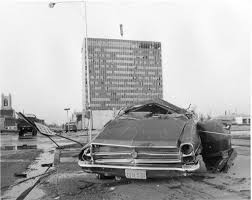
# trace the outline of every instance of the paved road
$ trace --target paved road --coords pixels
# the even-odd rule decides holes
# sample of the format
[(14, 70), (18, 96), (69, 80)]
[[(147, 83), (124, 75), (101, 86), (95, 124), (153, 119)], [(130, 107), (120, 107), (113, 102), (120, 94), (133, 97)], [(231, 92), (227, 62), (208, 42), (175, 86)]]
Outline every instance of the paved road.
[[(53, 147), (57, 147), (55, 145), (49, 138), (42, 135), (39, 135), (30, 139), (19, 139), (18, 135), (13, 133), (11, 134), (7, 134), (1, 135), (1, 147), (8, 146), (20, 146), (25, 144), (28, 145), (37, 145), (37, 148), (40, 149), (45, 149)], [(73, 139), (77, 138), (82, 142), (86, 142), (87, 140), (87, 136), (86, 132), (76, 132), (78, 133), (62, 134), (67, 137), (71, 137)], [(55, 136), (51, 138), (61, 145), (69, 144), (73, 143), (71, 141)]]
[[(16, 173), (21, 173), (26, 174), (28, 178), (39, 175), (39, 174), (43, 173), (46, 169), (40, 166), (44, 163), (49, 163), (53, 162), (54, 158), (54, 151), (56, 146), (50, 139), (46, 137), (41, 135), (28, 139), (19, 139), (17, 134), (13, 133), (9, 134), (1, 135), (1, 158), (0, 162), (1, 166), (1, 193), (2, 193), (1, 197), (4, 199), (16, 199), (21, 193), (32, 185), (36, 179), (25, 182), (25, 184), (20, 184), (15, 186), (8, 190), (8, 186), (23, 180), (24, 179), (13, 176)], [(72, 139), (77, 138), (78, 141), (82, 142), (86, 142), (87, 138), (86, 134), (82, 133), (72, 133)], [(57, 137), (52, 138), (60, 145), (70, 144), (73, 142)], [(35, 199), (38, 197), (37, 194)]]

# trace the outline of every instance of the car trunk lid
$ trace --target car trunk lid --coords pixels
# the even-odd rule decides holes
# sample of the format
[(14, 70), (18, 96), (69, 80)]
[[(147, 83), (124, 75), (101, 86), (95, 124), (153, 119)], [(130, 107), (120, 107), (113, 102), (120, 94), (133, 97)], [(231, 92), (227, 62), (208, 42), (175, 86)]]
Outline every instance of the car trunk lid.
[(171, 119), (157, 119), (150, 118), (146, 119), (119, 119), (114, 121), (107, 126), (96, 138), (92, 143), (106, 144), (110, 145), (144, 147), (158, 147), (162, 146), (167, 147), (171, 146), (172, 147), (177, 147), (180, 136), (186, 123), (186, 121), (179, 119), (169, 118)]

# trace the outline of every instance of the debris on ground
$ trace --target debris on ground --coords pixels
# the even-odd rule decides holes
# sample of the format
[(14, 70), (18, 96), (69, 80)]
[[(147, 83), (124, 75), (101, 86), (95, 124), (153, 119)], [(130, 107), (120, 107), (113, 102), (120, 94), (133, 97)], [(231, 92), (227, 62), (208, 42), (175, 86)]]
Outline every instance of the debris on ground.
[(15, 178), (16, 177), (20, 177), (25, 178), (27, 177), (27, 174), (21, 173), (14, 173)]
[(46, 164), (41, 164), (41, 167), (52, 167), (53, 165), (53, 163), (44, 163)]
[(18, 151), (19, 150), (26, 149), (37, 149), (37, 145), (30, 145), (24, 144), (20, 146), (17, 146)]
[(107, 190), (110, 192), (115, 190), (115, 187), (111, 187)]

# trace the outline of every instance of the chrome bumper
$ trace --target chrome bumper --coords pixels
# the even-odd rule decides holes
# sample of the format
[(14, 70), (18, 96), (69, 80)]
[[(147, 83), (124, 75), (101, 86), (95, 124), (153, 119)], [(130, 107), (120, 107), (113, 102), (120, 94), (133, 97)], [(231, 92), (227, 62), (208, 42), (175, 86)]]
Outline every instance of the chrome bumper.
[(154, 170), (171, 171), (191, 172), (193, 172), (199, 169), (200, 167), (200, 163), (198, 162), (194, 165), (182, 165), (182, 167), (150, 167), (132, 166), (125, 166), (111, 165), (93, 164), (86, 162), (88, 161), (83, 161), (79, 160), (78, 163), (79, 166), (83, 168), (101, 168), (118, 169), (130, 169), (147, 170), (151, 171)]

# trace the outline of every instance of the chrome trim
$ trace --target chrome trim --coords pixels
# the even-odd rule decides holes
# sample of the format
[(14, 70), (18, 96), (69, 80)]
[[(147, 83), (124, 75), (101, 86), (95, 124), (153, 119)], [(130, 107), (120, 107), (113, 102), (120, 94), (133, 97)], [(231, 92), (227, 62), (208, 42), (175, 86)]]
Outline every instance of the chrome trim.
[(223, 133), (218, 132), (204, 131), (199, 130), (199, 132), (209, 133), (221, 135), (227, 136), (231, 137), (231, 134)]
[(170, 154), (172, 153), (150, 153), (140, 152), (142, 153), (138, 152), (138, 155), (143, 155), (158, 156), (176, 156), (180, 157), (180, 154), (178, 153)]
[(147, 164), (152, 163), (181, 163), (181, 160), (177, 159), (169, 160), (151, 159), (135, 159), (129, 158), (127, 159), (97, 159), (96, 158), (95, 163), (121, 163), (119, 164), (136, 163), (138, 164), (149, 163)]
[[(167, 163), (181, 163), (181, 156), (180, 149), (177, 147), (165, 147), (165, 149), (156, 152), (157, 148), (147, 147), (140, 148), (138, 147), (131, 147), (133, 146), (126, 147), (122, 145), (111, 145), (105, 144), (107, 145), (101, 144), (103, 145), (97, 145), (97, 147), (102, 147), (106, 146), (113, 147), (119, 147), (128, 148), (121, 151), (123, 152), (117, 151), (110, 151), (108, 152), (104, 151), (98, 152), (100, 151), (94, 152), (92, 154), (93, 159), (94, 157), (93, 163), (102, 164), (110, 164), (114, 163), (115, 164), (119, 163), (118, 164), (122, 163), (123, 164), (136, 163), (140, 164), (163, 163), (163, 164)], [(133, 156), (132, 155), (132, 150), (135, 151), (135, 149), (138, 149), (137, 154), (140, 156), (145, 156), (141, 158), (133, 158), (128, 156)], [(148, 148), (151, 152), (145, 152), (144, 149)], [(116, 158), (116, 156), (122, 156), (121, 158)], [(91, 144), (90, 146), (96, 146), (95, 144)], [(109, 158), (104, 157), (107, 156), (113, 156)], [(126, 158), (123, 158), (123, 156), (127, 156)], [(152, 157), (154, 158), (148, 158), (148, 156)], [(114, 158), (112, 157), (115, 156)]]
[(167, 160), (153, 159), (135, 159), (135, 163), (140, 163), (138, 164), (143, 163), (181, 163), (181, 160), (179, 159), (173, 159), (173, 160), (171, 159)]
[(195, 155), (196, 153), (199, 149), (200, 147), (200, 143), (197, 148), (195, 150)]
[(97, 159), (96, 158), (95, 163), (123, 163), (121, 164), (126, 163), (130, 163), (135, 159), (132, 159), (128, 158), (130, 159), (124, 158), (126, 159)]
[(176, 146), (135, 146), (127, 145), (117, 144), (119, 145), (115, 144), (99, 143), (93, 143), (90, 145), (94, 145), (109, 146), (123, 147), (134, 148), (179, 148)]
[(104, 156), (119, 155), (131, 155), (131, 152), (120, 152), (122, 153), (118, 152), (97, 152), (92, 154), (95, 156)]
[[(119, 155), (131, 155), (132, 152), (120, 152), (122, 153), (118, 152), (94, 152), (93, 155), (96, 156), (104, 156)], [(172, 153), (149, 153), (141, 152), (137, 152), (138, 155), (143, 155), (158, 156), (176, 156), (180, 157), (180, 154), (178, 153), (170, 154)]]
[(85, 159), (83, 157), (84, 155), (88, 157), (90, 157), (91, 160), (91, 155), (89, 151), (89, 153), (87, 153), (88, 149), (90, 151), (90, 146), (88, 146), (84, 148), (83, 149), (81, 152), (83, 151), (82, 155), (81, 156), (84, 161)]
[(151, 170), (172, 170), (186, 172), (192, 172), (200, 168), (200, 165), (198, 161), (197, 164), (193, 165), (184, 165), (192, 168), (168, 167), (147, 167), (129, 166), (124, 166), (108, 165), (92, 164), (88, 164), (84, 161), (80, 161), (79, 159), (78, 164), (79, 166), (85, 168), (92, 167), (97, 168), (95, 167), (101, 168), (105, 168), (122, 169), (134, 169)]
[(93, 145), (91, 143), (90, 148), (90, 153), (91, 161), (93, 162), (94, 161), (93, 156)]
[(190, 154), (186, 155), (187, 154), (182, 154), (182, 156), (180, 157), (184, 158), (182, 157), (187, 157), (194, 156), (194, 153), (192, 151)]

